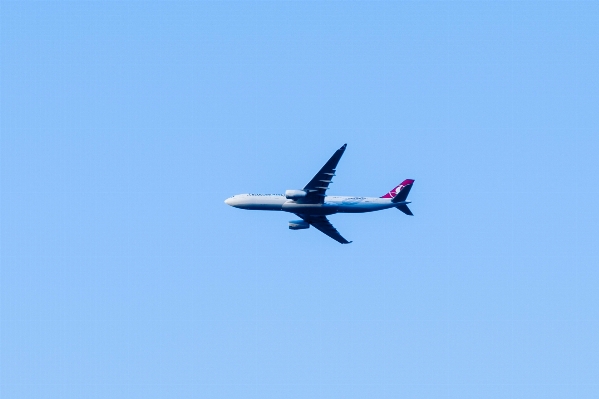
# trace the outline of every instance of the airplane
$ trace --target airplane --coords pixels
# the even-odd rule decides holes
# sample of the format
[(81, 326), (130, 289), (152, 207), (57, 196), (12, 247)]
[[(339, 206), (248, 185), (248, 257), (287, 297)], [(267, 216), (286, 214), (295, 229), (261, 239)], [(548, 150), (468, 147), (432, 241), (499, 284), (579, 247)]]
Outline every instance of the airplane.
[(339, 162), (347, 146), (345, 143), (333, 155), (302, 190), (286, 190), (284, 194), (241, 194), (235, 195), (225, 200), (225, 204), (241, 209), (254, 210), (284, 211), (295, 214), (302, 220), (293, 220), (289, 222), (289, 229), (294, 230), (307, 229), (312, 226), (342, 244), (348, 244), (352, 242), (345, 239), (329, 221), (326, 216), (338, 213), (362, 213), (394, 208), (410, 216), (414, 216), (407, 204), (412, 203), (406, 199), (414, 183), (414, 179), (407, 179), (381, 197), (369, 197), (327, 196), (326, 192), (332, 180)]

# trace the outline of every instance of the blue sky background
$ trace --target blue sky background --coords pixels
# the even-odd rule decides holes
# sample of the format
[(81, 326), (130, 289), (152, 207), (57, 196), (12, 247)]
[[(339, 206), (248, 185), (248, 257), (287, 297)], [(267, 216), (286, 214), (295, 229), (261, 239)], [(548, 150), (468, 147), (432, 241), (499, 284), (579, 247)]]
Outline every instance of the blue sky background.
[[(506, 398), (596, 398), (599, 394), (599, 175), (599, 2), (220, 3), (174, 2), (2, 2), (0, 10), (1, 74), (1, 258), (0, 393), (3, 398)], [(278, 193), (303, 186), (342, 143), (349, 143), (330, 194), (380, 196), (407, 177), (417, 180), (411, 194), (413, 219), (393, 210), (362, 215), (335, 215), (329, 219), (354, 244), (342, 246), (315, 230), (289, 231), (290, 214), (243, 211), (226, 206), (222, 200), (236, 193)]]

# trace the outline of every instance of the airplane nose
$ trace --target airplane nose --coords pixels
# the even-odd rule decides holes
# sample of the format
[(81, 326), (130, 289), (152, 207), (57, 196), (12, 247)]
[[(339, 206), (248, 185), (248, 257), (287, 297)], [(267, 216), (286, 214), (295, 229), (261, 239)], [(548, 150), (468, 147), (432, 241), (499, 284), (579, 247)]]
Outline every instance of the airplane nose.
[(226, 204), (232, 206), (233, 204), (233, 198), (231, 198), (233, 197), (229, 198), (224, 201), (225, 203)]

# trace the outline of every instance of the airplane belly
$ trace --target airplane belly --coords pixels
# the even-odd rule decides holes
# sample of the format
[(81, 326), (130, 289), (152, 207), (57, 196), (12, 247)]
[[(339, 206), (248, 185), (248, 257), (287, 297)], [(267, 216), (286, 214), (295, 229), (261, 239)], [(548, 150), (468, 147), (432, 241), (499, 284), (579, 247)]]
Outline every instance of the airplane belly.
[(245, 209), (254, 210), (265, 210), (280, 211), (281, 209), (281, 205), (264, 203), (258, 203), (254, 204), (249, 204), (245, 206)]
[(388, 204), (366, 203), (356, 203), (352, 204), (340, 204), (338, 211), (340, 213), (363, 213), (377, 211), (389, 208), (390, 207)]
[(282, 205), (285, 201), (278, 198), (252, 198), (237, 206), (242, 209), (253, 210), (282, 211)]
[(326, 203), (322, 204), (303, 204), (297, 203), (293, 201), (287, 201), (282, 206), (282, 210), (288, 212), (297, 214), (316, 215), (328, 215), (332, 214), (337, 213), (338, 209), (337, 204), (330, 204)]
[(371, 211), (371, 209), (367, 209), (362, 207), (354, 206), (340, 206), (339, 208), (339, 212), (342, 213), (362, 213)]

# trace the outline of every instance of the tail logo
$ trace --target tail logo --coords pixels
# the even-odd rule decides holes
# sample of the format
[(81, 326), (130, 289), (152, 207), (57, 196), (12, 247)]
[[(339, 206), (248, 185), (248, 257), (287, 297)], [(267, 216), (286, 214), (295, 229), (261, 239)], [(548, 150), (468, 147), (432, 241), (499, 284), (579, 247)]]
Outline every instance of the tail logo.
[(403, 189), (404, 185), (399, 185), (399, 186), (390, 191), (389, 193), (391, 197), (394, 197)]
[(393, 189), (383, 196), (380, 198), (393, 198), (399, 194), (405, 187), (411, 185), (414, 181), (415, 180), (408, 179), (406, 180), (405, 180), (399, 185)]

